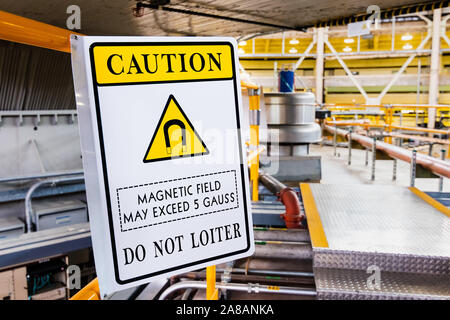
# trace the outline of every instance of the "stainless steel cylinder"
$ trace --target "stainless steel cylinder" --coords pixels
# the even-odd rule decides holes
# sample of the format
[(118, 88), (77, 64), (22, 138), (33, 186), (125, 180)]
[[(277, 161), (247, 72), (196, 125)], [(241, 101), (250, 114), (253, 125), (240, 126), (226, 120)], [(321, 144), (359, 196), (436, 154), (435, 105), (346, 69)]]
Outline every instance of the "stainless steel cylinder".
[[(302, 93), (268, 93), (264, 95), (267, 123), (269, 131), (269, 138), (278, 137), (279, 143), (290, 144), (305, 144), (317, 142), (321, 141), (321, 128), (315, 121), (315, 95), (309, 92)], [(270, 142), (277, 142), (275, 141), (267, 141)]]

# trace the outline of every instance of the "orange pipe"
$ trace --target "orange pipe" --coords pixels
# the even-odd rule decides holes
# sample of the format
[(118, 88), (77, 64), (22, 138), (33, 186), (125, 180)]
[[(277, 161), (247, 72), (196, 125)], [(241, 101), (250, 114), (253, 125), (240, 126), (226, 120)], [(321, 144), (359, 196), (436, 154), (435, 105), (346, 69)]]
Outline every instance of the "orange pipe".
[[(450, 179), (450, 163), (444, 161), (439, 159), (428, 156), (423, 154), (417, 153), (416, 162), (426, 168), (427, 168), (436, 174)], [(412, 152), (403, 148), (379, 141), (377, 141), (376, 148), (386, 153), (391, 157), (407, 162), (411, 162)], [(352, 133), (352, 139), (358, 142), (362, 145), (371, 148), (373, 144), (373, 140), (368, 137), (354, 133)], [(336, 129), (334, 127), (326, 125), (324, 128), (332, 133), (336, 130), (336, 133), (346, 138), (347, 138), (349, 132), (341, 129)]]
[(0, 11), (0, 39), (6, 40), (49, 49), (70, 53), (70, 35), (75, 34), (82, 35), (82, 34), (40, 22), (2, 11)]
[[(394, 129), (412, 131), (422, 132), (427, 133), (446, 134), (450, 134), (450, 130), (431, 129), (427, 128), (417, 127), (401, 126), (395, 125), (391, 125), (391, 128)], [(372, 127), (377, 127), (381, 128), (384, 127), (388, 127), (388, 125), (386, 124), (376, 124), (360, 122), (356, 122), (336, 121), (326, 121), (327, 126), (328, 125), (345, 126), (351, 126)]]
[(301, 213), (300, 206), (300, 202), (297, 194), (292, 188), (288, 187), (280, 190), (279, 196), (281, 201), (284, 205), (286, 210), (282, 217), (285, 222), (288, 229), (299, 228), (302, 220), (305, 218)]

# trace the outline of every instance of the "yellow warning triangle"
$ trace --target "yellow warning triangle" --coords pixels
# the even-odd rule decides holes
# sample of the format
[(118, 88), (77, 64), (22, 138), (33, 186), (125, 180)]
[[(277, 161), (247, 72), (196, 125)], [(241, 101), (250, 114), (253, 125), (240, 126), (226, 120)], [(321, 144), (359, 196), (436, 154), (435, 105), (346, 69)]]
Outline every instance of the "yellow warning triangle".
[(209, 150), (199, 136), (191, 123), (173, 95), (170, 95), (163, 111), (160, 119), (143, 160), (144, 163), (167, 160), (183, 157), (191, 157), (209, 154)]

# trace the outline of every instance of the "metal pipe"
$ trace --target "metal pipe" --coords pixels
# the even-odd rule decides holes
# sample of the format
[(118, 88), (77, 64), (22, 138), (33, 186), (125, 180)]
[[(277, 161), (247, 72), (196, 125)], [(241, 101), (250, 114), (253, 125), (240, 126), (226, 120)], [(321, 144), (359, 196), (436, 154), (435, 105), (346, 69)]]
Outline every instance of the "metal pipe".
[(300, 242), (310, 242), (310, 237), (308, 231), (303, 229), (299, 229), (275, 230), (260, 230), (254, 229), (254, 236), (255, 240), (283, 241)]
[(368, 166), (368, 160), (369, 150), (366, 146), (365, 151), (366, 149), (365, 154), (365, 166)]
[(192, 292), (192, 289), (187, 289), (184, 293), (181, 299), (182, 300), (188, 300), (188, 299)]
[(260, 170), (259, 173), (259, 179), (263, 185), (273, 193), (277, 195), (282, 203), (283, 203), (286, 209), (285, 213), (281, 216), (285, 222), (287, 228), (299, 228), (302, 222), (305, 218), (301, 211), (299, 198), (296, 192), (291, 188), (286, 186), (273, 177), (267, 174)]
[(373, 181), (375, 180), (375, 176), (376, 154), (376, 137), (373, 137), (372, 152), (372, 163), (371, 176), (371, 180)]
[[(417, 156), (417, 164), (418, 164), (430, 170), (436, 174), (441, 175), (445, 177), (450, 178), (450, 164), (445, 161), (422, 154), (418, 153)], [(391, 157), (410, 163), (412, 155), (411, 151), (386, 143), (380, 141), (376, 143), (376, 149), (380, 150), (386, 153)], [(353, 134), (352, 139), (356, 141), (362, 145), (368, 147), (372, 147), (374, 143), (371, 138), (358, 134)], [(346, 137), (348, 133), (346, 130), (336, 129), (337, 133), (342, 136)], [(335, 131), (334, 127), (325, 124), (325, 129), (332, 133)]]
[[(397, 159), (393, 159), (393, 175), (392, 180), (395, 181), (396, 181), (397, 177)], [(399, 145), (399, 140), (397, 137), (395, 140), (397, 145)]]
[[(439, 189), (438, 187), (439, 192), (442, 192), (443, 190), (443, 178), (441, 175), (439, 178)], [(445, 161), (446, 150), (445, 149), (441, 149), (441, 160)]]
[(416, 171), (416, 167), (417, 151), (415, 148), (412, 152), (411, 162), (410, 167), (410, 186), (413, 187), (415, 186)]
[(261, 170), (259, 172), (259, 179), (264, 186), (270, 191), (274, 194), (277, 194), (287, 187), (287, 186), (282, 183), (269, 174), (265, 173)]
[[(262, 285), (251, 283), (246, 284), (236, 283), (228, 283), (224, 284), (220, 283), (216, 283), (216, 288), (218, 289), (243, 292), (252, 293), (262, 293), (281, 294), (285, 294), (307, 296), (317, 296), (317, 292), (312, 289), (305, 289), (293, 287), (281, 286), (277, 287)], [(160, 295), (159, 300), (164, 300), (172, 293), (182, 289), (206, 289), (207, 285), (205, 281), (183, 281), (173, 285), (168, 288)]]
[[(338, 155), (337, 154), (337, 133), (335, 129), (333, 136), (333, 140), (334, 152), (334, 156)], [(335, 124), (335, 128), (336, 130), (336, 126)]]
[[(266, 275), (282, 276), (301, 277), (314, 277), (314, 273), (312, 272), (302, 272), (294, 271), (276, 270), (254, 269), (233, 268), (231, 269), (232, 273), (245, 274)], [(216, 271), (220, 273), (225, 271), (225, 269), (217, 269)]]
[(351, 139), (352, 134), (352, 130), (350, 127), (349, 131), (348, 140), (348, 165), (351, 165), (352, 147), (352, 137)]
[(26, 229), (26, 233), (30, 233), (31, 232), (32, 210), (32, 204), (31, 202), (33, 193), (39, 188), (44, 185), (49, 184), (53, 185), (58, 183), (65, 182), (70, 182), (79, 181), (84, 179), (84, 177), (83, 177), (77, 176), (79, 177), (73, 177), (57, 179), (46, 180), (40, 181), (32, 185), (28, 191), (25, 198), (25, 205)]
[[(246, 274), (240, 274), (235, 273), (227, 275), (227, 279), (224, 283), (232, 282), (241, 283), (245, 283), (252, 282), (276, 285), (289, 285), (300, 286), (307, 285), (309, 286), (314, 284), (314, 279), (311, 277), (292, 277), (264, 275)], [(206, 275), (206, 271), (194, 271), (181, 274), (175, 277), (179, 279), (200, 280), (205, 280)], [(218, 282), (222, 280), (222, 274), (218, 273), (215, 276), (216, 281)]]
[(82, 170), (77, 170), (75, 171), (59, 172), (47, 173), (31, 175), (22, 176), (14, 177), (0, 178), (0, 183), (10, 182), (21, 181), (39, 179), (44, 178), (48, 178), (64, 176), (82, 175), (85, 172)]
[(255, 251), (253, 256), (259, 258), (284, 259), (293, 259), (295, 260), (312, 259), (313, 253), (311, 244), (304, 243), (306, 244), (266, 244), (262, 245), (258, 244), (255, 245)]

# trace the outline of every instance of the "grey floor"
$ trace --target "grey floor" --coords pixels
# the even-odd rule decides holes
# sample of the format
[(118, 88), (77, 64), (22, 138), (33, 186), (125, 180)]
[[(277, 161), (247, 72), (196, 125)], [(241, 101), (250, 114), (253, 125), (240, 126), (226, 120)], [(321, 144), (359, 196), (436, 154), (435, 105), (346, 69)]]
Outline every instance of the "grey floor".
[[(318, 155), (322, 156), (322, 178), (321, 183), (328, 184), (376, 184), (387, 185), (410, 186), (410, 164), (403, 161), (397, 161), (397, 181), (392, 181), (393, 169), (393, 160), (376, 160), (375, 182), (370, 180), (371, 174), (371, 152), (369, 152), (369, 165), (365, 166), (365, 150), (352, 149), (352, 159), (350, 167), (347, 163), (348, 161), (348, 148), (337, 148), (337, 156), (333, 155), (335, 149), (331, 146), (310, 145), (310, 155)], [(417, 178), (415, 184), (417, 188), (423, 191), (438, 191), (439, 182), (437, 178)], [(444, 178), (443, 189), (444, 192), (450, 192), (450, 185), (447, 179)]]

